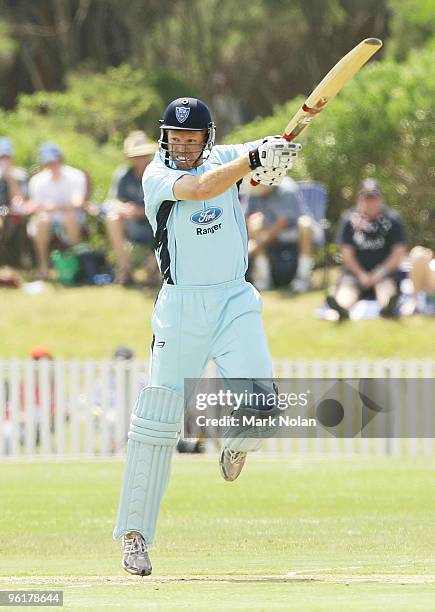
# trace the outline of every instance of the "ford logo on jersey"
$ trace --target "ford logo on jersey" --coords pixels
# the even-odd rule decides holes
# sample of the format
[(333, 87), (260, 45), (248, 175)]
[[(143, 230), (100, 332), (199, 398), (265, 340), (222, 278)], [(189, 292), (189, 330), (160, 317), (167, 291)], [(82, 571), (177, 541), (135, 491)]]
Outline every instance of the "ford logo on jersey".
[(209, 207), (196, 212), (191, 215), (191, 221), (196, 224), (202, 225), (206, 225), (212, 223), (222, 215), (222, 209), (218, 207)]

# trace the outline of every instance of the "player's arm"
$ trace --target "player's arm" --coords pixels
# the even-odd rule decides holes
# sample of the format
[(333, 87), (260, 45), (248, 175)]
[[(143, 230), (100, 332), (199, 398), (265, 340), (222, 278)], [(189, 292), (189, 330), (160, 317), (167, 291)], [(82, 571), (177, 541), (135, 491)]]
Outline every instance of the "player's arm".
[(369, 286), (370, 282), (370, 274), (362, 268), (357, 260), (354, 247), (348, 244), (342, 244), (340, 247), (340, 251), (342, 258), (344, 267), (355, 276), (356, 276), (362, 286)]
[(289, 223), (287, 217), (280, 217), (267, 229), (262, 232), (261, 236), (258, 240), (254, 239), (250, 239), (248, 245), (249, 254), (254, 255), (264, 247), (275, 241), (284, 229), (287, 228)]
[(111, 209), (113, 209), (114, 214), (122, 215), (123, 218), (131, 220), (139, 220), (145, 218), (145, 211), (143, 207), (138, 205), (132, 201), (126, 200), (117, 197), (110, 200), (109, 205)]
[(8, 185), (11, 200), (15, 200), (24, 201), (25, 197), (25, 194), (21, 188), (19, 181), (15, 177), (12, 172), (12, 168), (7, 168), (3, 175)]
[(240, 180), (251, 171), (248, 154), (228, 163), (208, 171), (199, 176), (184, 175), (175, 182), (173, 189), (174, 195), (177, 200), (207, 200), (219, 196), (233, 186), (236, 182)]
[[(70, 196), (70, 206), (74, 209), (84, 209), (86, 205), (87, 201), (88, 191), (88, 179), (87, 175), (83, 171), (76, 169), (74, 175), (74, 181), (72, 190)], [(55, 207), (59, 208), (63, 209), (63, 207)]]
[(281, 137), (266, 137), (258, 147), (237, 159), (210, 170), (199, 176), (184, 175), (176, 181), (173, 188), (174, 196), (177, 200), (196, 200), (201, 201), (211, 199), (220, 195), (229, 189), (238, 181), (254, 170), (261, 167), (281, 169), (291, 169), (293, 159), (297, 154), (294, 143), (289, 143)]
[(109, 193), (109, 204), (115, 215), (120, 214), (124, 219), (133, 220), (139, 220), (145, 218), (145, 211), (143, 206), (133, 202), (130, 198), (128, 179), (128, 174), (125, 168), (121, 168), (116, 171), (113, 178)]
[(406, 247), (404, 243), (396, 243), (392, 248), (391, 252), (387, 258), (384, 263), (378, 266), (372, 271), (371, 275), (373, 284), (380, 282), (386, 276), (397, 269), (401, 263), (406, 254)]

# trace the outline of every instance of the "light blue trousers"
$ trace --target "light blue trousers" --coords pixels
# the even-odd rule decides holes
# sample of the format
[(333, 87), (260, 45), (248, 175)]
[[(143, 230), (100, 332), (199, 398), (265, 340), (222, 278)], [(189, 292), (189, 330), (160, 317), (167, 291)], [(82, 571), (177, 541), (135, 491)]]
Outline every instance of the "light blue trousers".
[[(272, 366), (261, 318), (261, 297), (252, 285), (241, 279), (220, 285), (194, 288), (166, 285), (161, 289), (153, 312), (152, 325), (154, 336), (151, 359), (149, 385), (140, 395), (132, 415), (125, 471), (114, 537), (118, 537), (130, 531), (140, 531), (149, 545), (153, 542), (160, 505), (169, 477), (171, 458), (176, 442), (176, 434), (181, 429), (185, 378), (200, 378), (208, 361), (214, 359), (223, 378), (272, 378)], [(261, 443), (258, 439), (235, 439), (225, 440), (226, 445), (235, 450), (256, 450)]]
[(208, 361), (214, 358), (222, 378), (272, 378), (272, 363), (267, 344), (261, 317), (262, 307), (262, 298), (254, 287), (243, 279), (238, 279), (224, 284), (201, 287), (186, 287), (175, 285), (164, 285), (160, 292), (153, 312), (152, 325), (154, 336), (151, 360), (150, 385), (163, 386), (182, 394), (184, 390), (184, 378), (200, 378)]

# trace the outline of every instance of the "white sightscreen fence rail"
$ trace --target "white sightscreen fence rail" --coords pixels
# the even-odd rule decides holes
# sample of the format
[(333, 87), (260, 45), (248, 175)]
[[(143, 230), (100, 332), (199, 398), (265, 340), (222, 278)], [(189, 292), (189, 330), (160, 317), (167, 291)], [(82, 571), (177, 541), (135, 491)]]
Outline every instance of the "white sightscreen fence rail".
[[(143, 361), (77, 360), (13, 360), (0, 360), (0, 457), (30, 458), (39, 456), (68, 457), (100, 457), (124, 454), (131, 410), (142, 387), (146, 386), (148, 377), (148, 363)], [(434, 432), (434, 408), (433, 385), (435, 362), (431, 360), (335, 361), (297, 361), (281, 360), (274, 363), (276, 379), (292, 379), (292, 390), (303, 392), (309, 379), (391, 379), (390, 400), (405, 414), (395, 431), (384, 437), (380, 431), (372, 437), (353, 436), (351, 421), (347, 422), (348, 434), (294, 438), (275, 437), (265, 440), (261, 451), (286, 454), (303, 453), (335, 456), (354, 453), (365, 456), (429, 456), (435, 452), (432, 436), (421, 436), (421, 431)], [(351, 409), (357, 400), (350, 387), (344, 385), (341, 400), (347, 408)], [(218, 378), (215, 365), (210, 363), (204, 376), (211, 378)], [(219, 447), (219, 441), (208, 439), (205, 446), (210, 451)], [(422, 379), (418, 385), (406, 385), (407, 380)]]

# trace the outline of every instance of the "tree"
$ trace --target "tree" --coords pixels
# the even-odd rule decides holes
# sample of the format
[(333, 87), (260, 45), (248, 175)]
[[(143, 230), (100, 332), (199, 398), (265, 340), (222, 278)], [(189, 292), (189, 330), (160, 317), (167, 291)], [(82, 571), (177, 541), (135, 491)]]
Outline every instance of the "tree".
[[(387, 203), (399, 209), (406, 223), (411, 242), (432, 245), (435, 228), (435, 203), (433, 197), (433, 186), (435, 174), (435, 161), (433, 137), (435, 84), (432, 74), (435, 57), (435, 48), (412, 52), (405, 63), (398, 63), (392, 60), (369, 64), (339, 93), (303, 137), (304, 146), (299, 167), (294, 174), (299, 178), (312, 178), (326, 183), (329, 194), (329, 216), (335, 222), (341, 211), (353, 204), (357, 185), (364, 176), (375, 176), (383, 186)], [(278, 109), (266, 120), (257, 120), (230, 134), (228, 141), (241, 142), (280, 132), (304, 99), (299, 98)]]
[(430, 45), (435, 45), (435, 4), (434, 0), (389, 0), (388, 5), (391, 12), (389, 27), (391, 34), (388, 41), (388, 55), (402, 62), (413, 49), (420, 48)]
[(154, 0), (131, 0), (125, 2), (111, 0), (0, 0), (0, 13), (7, 21), (17, 45), (13, 63), (5, 80), (8, 85), (0, 93), (0, 106), (13, 107), (20, 92), (64, 90), (68, 85), (68, 74), (85, 65), (88, 71), (105, 72), (108, 67), (117, 67), (126, 63), (139, 70), (176, 75), (181, 85), (178, 95), (196, 95), (206, 100), (212, 108), (222, 132), (259, 115), (267, 116), (276, 104), (281, 104), (290, 97), (309, 91), (331, 64), (363, 38), (370, 36), (384, 37), (387, 27), (386, 0), (238, 0)]

